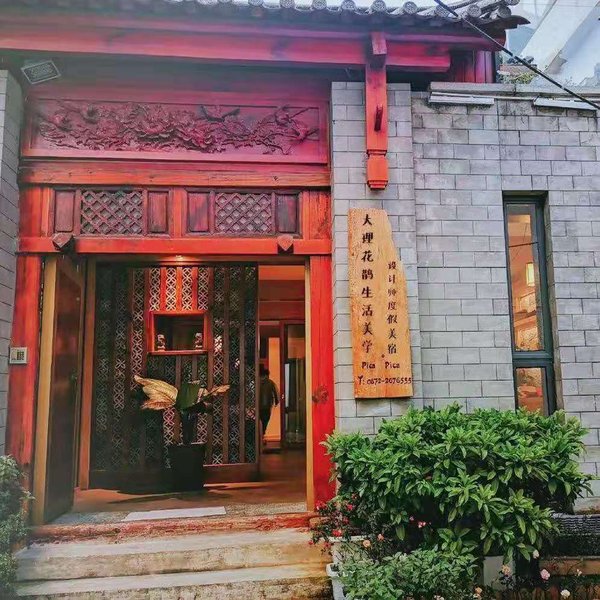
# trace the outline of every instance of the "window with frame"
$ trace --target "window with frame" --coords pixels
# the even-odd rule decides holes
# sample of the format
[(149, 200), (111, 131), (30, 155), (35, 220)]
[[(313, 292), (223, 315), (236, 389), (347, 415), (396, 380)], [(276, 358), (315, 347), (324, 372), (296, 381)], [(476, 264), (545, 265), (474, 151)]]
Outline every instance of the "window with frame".
[(548, 292), (543, 202), (541, 198), (511, 197), (505, 199), (504, 209), (512, 347), (516, 405), (532, 411), (538, 410), (544, 414), (550, 414), (555, 408), (553, 353), (551, 323)]

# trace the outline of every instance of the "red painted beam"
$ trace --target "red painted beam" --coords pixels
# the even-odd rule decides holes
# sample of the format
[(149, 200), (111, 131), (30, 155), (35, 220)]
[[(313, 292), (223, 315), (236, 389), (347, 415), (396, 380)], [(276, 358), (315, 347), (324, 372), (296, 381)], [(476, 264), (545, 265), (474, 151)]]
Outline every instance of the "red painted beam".
[[(294, 239), (293, 250), (289, 253), (282, 254), (278, 246), (277, 239), (225, 238), (196, 238), (192, 237), (171, 239), (159, 238), (109, 238), (105, 237), (75, 239), (75, 252), (79, 254), (103, 254), (180, 255), (190, 256), (275, 255), (285, 256), (304, 255), (327, 255), (331, 253), (331, 241), (323, 239), (308, 240), (304, 239)], [(19, 254), (50, 254), (58, 252), (50, 237), (24, 237), (19, 240)]]
[[(327, 67), (339, 65), (348, 66), (363, 66), (365, 61), (364, 50), (367, 35), (358, 38), (354, 35), (324, 39), (320, 35), (292, 36), (287, 32), (276, 35), (256, 34), (242, 32), (228, 35), (221, 33), (189, 31), (146, 30), (127, 27), (109, 29), (95, 24), (73, 26), (71, 19), (54, 24), (29, 20), (23, 22), (3, 20), (0, 24), (0, 49), (7, 50), (76, 54), (119, 55), (189, 59), (206, 62), (227, 62), (241, 64), (256, 64), (309, 65)], [(422, 41), (387, 40), (387, 66), (405, 70), (423, 70), (443, 72), (450, 67), (450, 45), (440, 43), (432, 36)]]
[[(355, 40), (364, 41), (369, 34), (355, 29), (321, 29), (281, 25), (266, 27), (259, 21), (254, 23), (218, 22), (207, 20), (197, 20), (159, 19), (153, 16), (145, 17), (137, 14), (135, 18), (124, 16), (112, 17), (108, 16), (75, 14), (71, 11), (62, 16), (54, 14), (45, 14), (36, 24), (36, 15), (24, 15), (20, 12), (2, 12), (2, 22), (16, 26), (26, 23), (33, 24), (43, 27), (64, 27), (66, 18), (74, 31), (91, 27), (106, 28), (112, 32), (131, 29), (146, 31), (150, 36), (154, 31), (173, 32), (183, 32), (217, 34), (221, 36), (236, 35), (253, 35), (262, 37), (307, 38), (324, 41), (328, 44), (332, 40)], [(495, 46), (481, 36), (473, 34), (466, 30), (462, 31), (442, 28), (433, 30), (416, 25), (410, 28), (410, 32), (396, 33), (386, 32), (387, 42), (417, 43), (450, 45), (457, 48), (470, 49), (490, 49), (495, 50)], [(497, 40), (503, 43), (506, 37), (502, 34), (497, 36)]]

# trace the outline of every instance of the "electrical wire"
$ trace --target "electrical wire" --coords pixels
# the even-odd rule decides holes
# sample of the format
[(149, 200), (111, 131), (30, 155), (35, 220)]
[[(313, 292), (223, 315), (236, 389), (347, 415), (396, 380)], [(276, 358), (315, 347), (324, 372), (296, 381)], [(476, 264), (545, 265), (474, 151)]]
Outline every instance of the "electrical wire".
[(546, 80), (561, 89), (568, 94), (582, 102), (587, 104), (600, 111), (600, 105), (568, 88), (544, 73), (536, 67), (532, 65), (511, 51), (483, 30), (469, 20), (464, 18), (455, 10), (446, 4), (441, 0), (434, 0), (436, 4), (466, 24), (471, 28), (490, 41), (500, 50), (504, 52), (513, 58), (518, 62)]

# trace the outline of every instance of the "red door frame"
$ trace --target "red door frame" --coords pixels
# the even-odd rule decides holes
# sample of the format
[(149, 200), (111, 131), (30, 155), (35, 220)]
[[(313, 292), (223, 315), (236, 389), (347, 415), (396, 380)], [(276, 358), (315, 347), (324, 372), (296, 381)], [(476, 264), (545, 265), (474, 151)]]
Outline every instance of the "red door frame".
[[(309, 509), (314, 502), (330, 499), (334, 492), (334, 485), (329, 481), (331, 464), (322, 443), (335, 427), (333, 355), (332, 265), (330, 253), (324, 253), (322, 242), (318, 248), (318, 254), (303, 253), (307, 260), (309, 269), (310, 309), (312, 428), (312, 466), (308, 464), (307, 473), (312, 473), (312, 493), (309, 498)], [(21, 254), (17, 262), (16, 298), (13, 329), (11, 342), (12, 346), (27, 346), (30, 350), (28, 365), (14, 365), (9, 368), (8, 418), (7, 427), (7, 450), (25, 469), (29, 484), (34, 454), (36, 400), (39, 369), (40, 296), (41, 292), (42, 256), (34, 254)], [(310, 192), (315, 202), (305, 207), (311, 228), (321, 210), (324, 194), (320, 192)], [(244, 255), (243, 244), (255, 245), (257, 240), (237, 240), (235, 251), (228, 245), (221, 258), (231, 260)], [(205, 259), (192, 244), (186, 254)], [(21, 233), (40, 236), (39, 230), (30, 231), (26, 224)], [(273, 258), (273, 254), (262, 255), (256, 254), (252, 259)], [(166, 242), (163, 258), (172, 255)], [(21, 217), (23, 222), (27, 223), (27, 213)], [(327, 242), (326, 238), (314, 241)], [(25, 201), (24, 206), (32, 206)], [(34, 224), (41, 221), (34, 219)]]
[(335, 413), (333, 343), (332, 268), (331, 256), (311, 256), (309, 263), (310, 301), (311, 384), (312, 388), (312, 449), (314, 501), (325, 501), (333, 497), (335, 490), (335, 483), (330, 481), (331, 463), (323, 445), (326, 438), (335, 428)]

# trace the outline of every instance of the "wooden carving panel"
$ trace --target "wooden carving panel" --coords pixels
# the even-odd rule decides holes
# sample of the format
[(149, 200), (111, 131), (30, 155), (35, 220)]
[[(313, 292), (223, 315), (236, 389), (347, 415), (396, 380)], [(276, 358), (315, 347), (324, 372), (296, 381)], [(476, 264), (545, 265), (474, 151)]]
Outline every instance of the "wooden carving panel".
[[(300, 194), (291, 192), (257, 191), (250, 192), (170, 188), (166, 189), (96, 188), (55, 189), (51, 197), (47, 229), (48, 235), (67, 234), (82, 238), (94, 236), (137, 237), (203, 235), (237, 237), (290, 237), (300, 235)], [(314, 198), (305, 196), (304, 205), (311, 208), (311, 215), (305, 215), (308, 234), (317, 237), (328, 237), (328, 232), (313, 232), (315, 223), (329, 223), (329, 197), (318, 192)], [(324, 202), (315, 202), (321, 196)]]
[(215, 232), (222, 234), (255, 234), (272, 235), (275, 231), (275, 218), (272, 194), (268, 193), (249, 194), (239, 193), (217, 193), (214, 202), (215, 224)]
[(391, 227), (385, 209), (351, 209), (349, 213), (349, 273), (354, 381), (354, 393), (357, 398), (386, 398), (409, 397), (413, 394), (410, 337), (406, 283), (403, 267), (392, 239)]
[(188, 190), (187, 195), (187, 206), (186, 233), (191, 234), (211, 233), (217, 236), (270, 237), (282, 234), (300, 234), (298, 214), (299, 210), (299, 194), (268, 192), (249, 192), (217, 191), (209, 192)]
[(38, 99), (30, 121), (28, 140), (23, 149), (24, 156), (51, 156), (141, 158), (221, 160), (233, 155), (236, 160), (327, 163), (327, 155), (324, 111), (317, 105), (246, 105), (234, 103), (218, 105), (76, 100)]
[(80, 226), (82, 235), (142, 235), (144, 231), (143, 224), (143, 190), (104, 190), (86, 189), (81, 191), (81, 221)]

